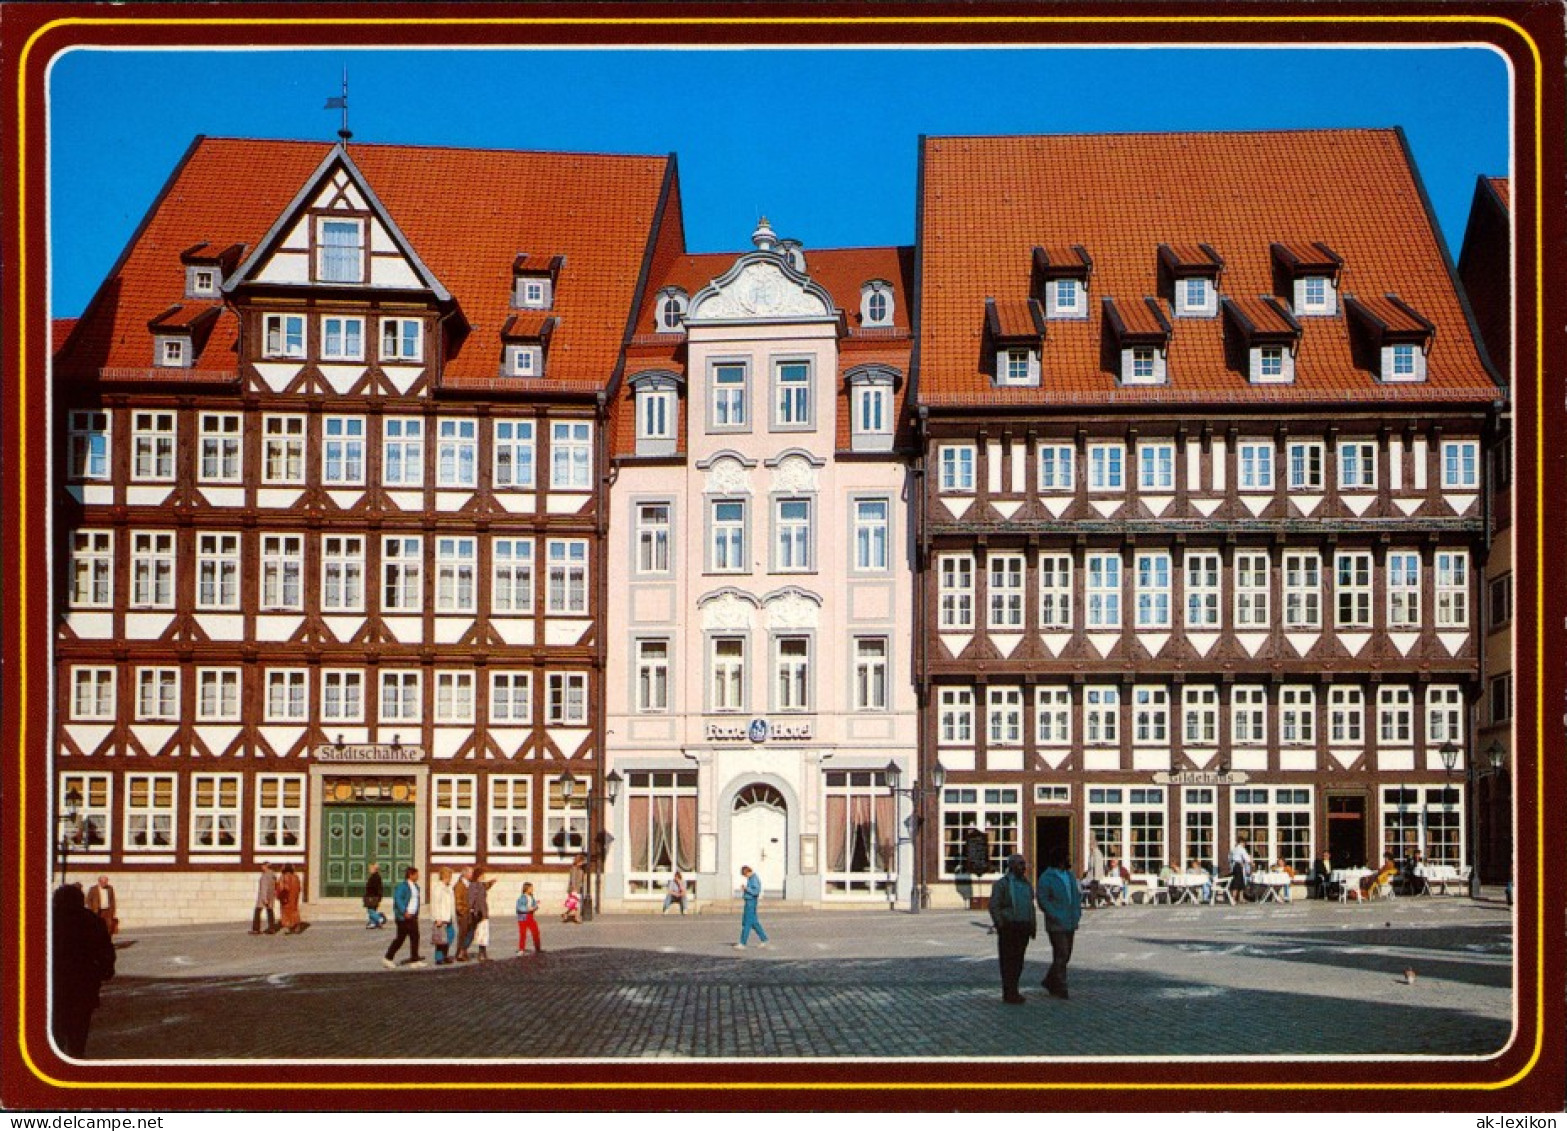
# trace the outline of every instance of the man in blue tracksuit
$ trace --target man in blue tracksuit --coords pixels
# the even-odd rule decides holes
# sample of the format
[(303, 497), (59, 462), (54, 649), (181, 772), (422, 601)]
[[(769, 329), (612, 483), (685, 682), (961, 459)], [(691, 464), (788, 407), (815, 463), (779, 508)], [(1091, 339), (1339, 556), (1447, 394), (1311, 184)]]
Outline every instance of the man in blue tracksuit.
[(410, 958), (406, 964), (412, 967), (421, 967), (426, 964), (419, 956), (419, 924), (418, 915), (421, 905), (422, 897), (418, 881), (419, 875), (417, 867), (408, 867), (405, 872), (405, 879), (394, 889), (393, 906), (397, 929), (397, 935), (383, 957), (383, 965), (389, 969), (395, 966), (394, 958), (406, 937), (410, 944)]
[(1038, 905), (1044, 913), (1046, 930), (1052, 949), (1052, 964), (1042, 983), (1052, 996), (1064, 999), (1069, 997), (1067, 986), (1067, 968), (1072, 952), (1075, 934), (1081, 918), (1082, 892), (1068, 860), (1058, 860), (1041, 874), (1038, 885)]
[(989, 912), (997, 933), (999, 961), (1004, 1003), (1021, 1004), (1027, 1000), (1018, 990), (1027, 947), (1037, 932), (1034, 889), (1026, 877), (1026, 860), (1021, 854), (1012, 854), (1007, 861), (1007, 871), (992, 887), (989, 902)]
[(759, 876), (748, 866), (742, 866), (741, 873), (746, 880), (742, 891), (743, 907), (740, 941), (733, 946), (738, 949), (745, 949), (750, 933), (754, 929), (760, 940), (760, 946), (767, 947), (768, 938), (758, 919), (757, 906), (762, 890), (762, 883)]

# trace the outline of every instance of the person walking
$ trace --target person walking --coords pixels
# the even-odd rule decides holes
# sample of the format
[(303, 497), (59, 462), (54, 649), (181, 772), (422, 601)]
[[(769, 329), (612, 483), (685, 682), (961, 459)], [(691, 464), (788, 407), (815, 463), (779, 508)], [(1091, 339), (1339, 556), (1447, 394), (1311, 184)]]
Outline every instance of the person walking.
[(113, 943), (101, 917), (88, 909), (81, 886), (68, 883), (55, 891), (52, 901), (52, 966), (51, 977), (52, 1005), (51, 1030), (56, 1044), (68, 1057), (81, 1058), (85, 1056), (88, 1033), (92, 1014), (99, 1004), (101, 983), (114, 977), (116, 957)]
[(98, 915), (103, 922), (111, 938), (117, 934), (118, 930), (117, 908), (115, 891), (106, 875), (100, 875), (96, 883), (86, 894), (86, 906), (88, 910)]
[(739, 942), (733, 945), (737, 949), (745, 949), (751, 933), (753, 929), (760, 940), (760, 947), (765, 948), (768, 944), (768, 937), (759, 921), (757, 908), (762, 892), (762, 880), (748, 865), (742, 867), (741, 874), (745, 881), (742, 890), (743, 909)]
[(377, 909), (383, 898), (383, 883), (378, 863), (372, 861), (369, 865), (363, 896), (363, 903), (367, 913), (366, 929), (380, 929), (386, 924), (386, 916)]
[(524, 882), (515, 907), (518, 930), (518, 943), (517, 956), (525, 955), (527, 938), (531, 933), (536, 954), (542, 952), (540, 933), (536, 918), (539, 903), (533, 892), (534, 885), (530, 882)]
[(1053, 997), (1068, 999), (1067, 969), (1072, 954), (1076, 930), (1080, 923), (1082, 911), (1082, 890), (1067, 861), (1063, 856), (1040, 875), (1037, 892), (1037, 902), (1044, 915), (1046, 932), (1052, 948), (1052, 964), (1041, 984)]
[(1004, 1003), (1021, 1004), (1027, 1000), (1018, 990), (1027, 947), (1037, 932), (1034, 889), (1026, 877), (1026, 860), (1021, 854), (1013, 854), (1007, 858), (1007, 870), (992, 886), (989, 902), (989, 913), (997, 935), (999, 964)]
[(1229, 855), (1230, 877), (1228, 885), (1232, 898), (1240, 902), (1248, 902), (1246, 893), (1249, 885), (1253, 866), (1252, 858), (1248, 850), (1246, 834), (1240, 834)]
[(676, 871), (671, 876), (666, 886), (666, 893), (661, 914), (667, 912), (672, 904), (678, 904), (681, 915), (685, 915), (687, 910), (686, 901), (686, 886), (681, 873)]
[(261, 865), (250, 935), (261, 935), (261, 918), (264, 910), (266, 917), (268, 934), (275, 933), (278, 929), (274, 910), (277, 894), (277, 876), (269, 862), (263, 862)]
[(418, 917), (422, 899), (418, 881), (419, 873), (417, 868), (411, 866), (406, 869), (404, 880), (397, 885), (393, 898), (393, 913), (397, 926), (397, 935), (383, 957), (383, 966), (390, 969), (395, 967), (395, 956), (405, 938), (410, 942), (410, 957), (406, 965), (420, 968), (426, 964), (419, 956), (419, 928)]
[(300, 905), (302, 888), (301, 881), (292, 864), (288, 863), (283, 866), (282, 872), (277, 881), (277, 897), (279, 902), (281, 927), (285, 933), (294, 934), (302, 932), (306, 927), (301, 918)]
[(455, 910), (455, 901), (451, 881), (452, 873), (450, 867), (441, 867), (430, 886), (429, 897), (433, 924), (432, 943), (435, 954), (434, 964), (438, 966), (449, 963), (448, 953), (455, 936), (453, 921)]
[(468, 888), (469, 898), (469, 917), (470, 921), (469, 938), (477, 950), (477, 961), (489, 961), (488, 951), (490, 928), (489, 920), (488, 893), (496, 881), (484, 879), (483, 867), (474, 867)]
[(462, 868), (453, 884), (454, 902), (454, 916), (452, 924), (456, 937), (456, 947), (455, 962), (468, 962), (467, 943), (467, 925), (469, 914), (469, 882), (471, 878), (471, 868)]

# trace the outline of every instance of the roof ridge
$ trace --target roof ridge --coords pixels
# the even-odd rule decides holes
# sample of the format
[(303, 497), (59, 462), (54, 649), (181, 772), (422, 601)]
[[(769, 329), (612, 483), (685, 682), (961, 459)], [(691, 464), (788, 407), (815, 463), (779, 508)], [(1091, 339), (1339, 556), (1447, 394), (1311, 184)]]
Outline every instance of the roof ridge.
[[(672, 153), (619, 153), (590, 150), (565, 150), (501, 147), (497, 146), (458, 146), (446, 144), (406, 142), (368, 142), (355, 139), (346, 146), (351, 151), (358, 149), (397, 150), (413, 150), (456, 153), (533, 155), (547, 157), (587, 157), (623, 160), (669, 160)], [(233, 135), (216, 135), (197, 135), (201, 142), (222, 142), (330, 148), (340, 143), (336, 141), (296, 138), (275, 138)]]
[(1354, 135), (1367, 135), (1396, 134), (1398, 126), (1364, 126), (1360, 127), (1314, 127), (1296, 128), (1217, 130), (1202, 129), (1162, 131), (1151, 130), (1097, 131), (1077, 131), (1057, 133), (1019, 133), (926, 135), (929, 142), (945, 141), (1110, 138), (1227, 138), (1273, 136), (1278, 137), (1333, 134)]

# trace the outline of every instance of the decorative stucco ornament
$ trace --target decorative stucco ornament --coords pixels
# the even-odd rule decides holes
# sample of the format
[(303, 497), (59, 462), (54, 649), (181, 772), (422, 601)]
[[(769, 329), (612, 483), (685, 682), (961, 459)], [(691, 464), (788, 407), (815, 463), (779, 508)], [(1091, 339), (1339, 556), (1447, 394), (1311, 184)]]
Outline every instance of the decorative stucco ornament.
[(732, 458), (721, 458), (715, 462), (708, 472), (706, 489), (709, 494), (733, 494), (748, 493), (750, 489), (748, 470), (737, 460)]
[(773, 480), (773, 489), (778, 492), (795, 493), (805, 493), (817, 491), (817, 471), (805, 457), (796, 455), (785, 458), (774, 471)]
[(800, 316), (821, 316), (831, 313), (821, 299), (787, 276), (778, 264), (766, 261), (747, 264), (733, 280), (718, 287), (715, 292), (700, 296), (692, 312), (693, 319), (710, 319)]
[(704, 630), (750, 630), (753, 626), (754, 610), (751, 605), (732, 593), (726, 593), (708, 602), (702, 608), (702, 626)]

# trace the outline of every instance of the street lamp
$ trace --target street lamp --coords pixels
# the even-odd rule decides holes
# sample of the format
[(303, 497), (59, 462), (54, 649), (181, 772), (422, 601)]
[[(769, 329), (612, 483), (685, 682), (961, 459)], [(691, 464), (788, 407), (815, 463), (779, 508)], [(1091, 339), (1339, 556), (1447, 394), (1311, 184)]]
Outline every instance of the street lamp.
[[(584, 902), (583, 915), (584, 921), (591, 921), (598, 898), (598, 872), (602, 865), (603, 833), (599, 809), (607, 801), (610, 805), (616, 801), (622, 780), (618, 772), (611, 770), (603, 780), (603, 790), (599, 791), (589, 782), (585, 802), (589, 818), (587, 865), (588, 898)], [(559, 781), (563, 798), (569, 807), (575, 795), (577, 780), (568, 768)], [(595, 826), (601, 827), (595, 832)]]
[(900, 788), (901, 771), (896, 761), (890, 761), (883, 771), (889, 793), (895, 797), (900, 794), (909, 796), (912, 805), (913, 841), (915, 856), (915, 874), (911, 892), (911, 909), (914, 914), (928, 906), (929, 892), (925, 881), (924, 804), (926, 798), (938, 796), (945, 784), (947, 772), (938, 760), (931, 769), (929, 786), (924, 786), (916, 779), (910, 787)]
[(65, 807), (60, 816), (59, 826), (57, 830), (57, 849), (61, 859), (61, 884), (68, 883), (69, 855), (72, 842), (80, 835), (80, 809), (82, 797), (78, 789), (73, 784), (64, 795)]
[[(1499, 742), (1494, 739), (1485, 752), (1487, 766), (1481, 767), (1466, 759), (1463, 770), (1469, 796), (1465, 808), (1473, 811), (1473, 819), (1470, 824), (1470, 845), (1471, 867), (1469, 882), (1469, 894), (1472, 899), (1480, 899), (1481, 885), (1480, 877), (1481, 865), (1479, 826), (1478, 783), (1486, 778), (1500, 775), (1505, 761), (1505, 751)], [(1458, 769), (1459, 748), (1450, 740), (1443, 744), (1439, 752), (1446, 774), (1451, 778)]]

